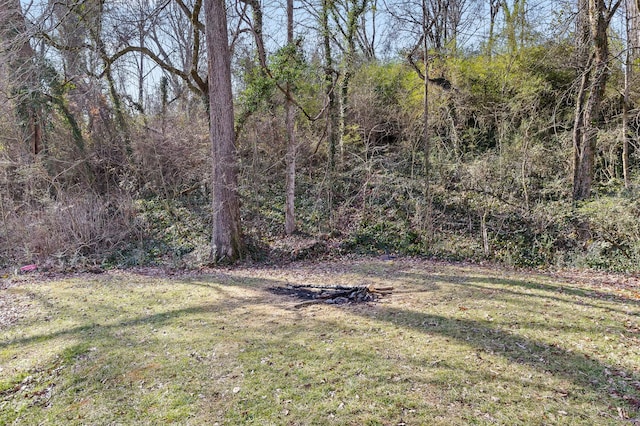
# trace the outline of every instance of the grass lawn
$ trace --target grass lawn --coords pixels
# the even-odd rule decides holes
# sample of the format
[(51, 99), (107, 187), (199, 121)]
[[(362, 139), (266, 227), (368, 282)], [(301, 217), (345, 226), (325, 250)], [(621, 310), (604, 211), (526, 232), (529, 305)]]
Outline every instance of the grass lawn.
[[(198, 274), (167, 276), (153, 270), (48, 278), (34, 274), (4, 279), (0, 285), (0, 424), (38, 425), (174, 424), (197, 425), (445, 425), (492, 424), (515, 425), (640, 425), (640, 287), (636, 278), (584, 273), (537, 274), (474, 266), (403, 259), (388, 261), (363, 259), (297, 264), (279, 268), (220, 269)], [(288, 284), (373, 285), (394, 286), (394, 294), (374, 303), (351, 305), (311, 305), (296, 309), (297, 299), (269, 292), (269, 288)]]

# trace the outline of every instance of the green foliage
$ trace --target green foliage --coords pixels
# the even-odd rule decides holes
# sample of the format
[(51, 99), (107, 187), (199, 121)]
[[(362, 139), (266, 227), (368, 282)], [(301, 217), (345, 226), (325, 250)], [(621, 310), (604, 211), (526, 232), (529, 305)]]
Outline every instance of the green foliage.
[(374, 254), (384, 252), (392, 252), (405, 255), (409, 255), (424, 254), (426, 247), (421, 238), (420, 234), (410, 229), (410, 224), (396, 220), (389, 221), (384, 218), (377, 218), (372, 215), (368, 220), (363, 220), (356, 232), (347, 240), (341, 246), (343, 250), (369, 254)]
[(113, 253), (106, 263), (118, 266), (132, 266), (169, 261), (175, 266), (180, 266), (187, 261), (193, 265), (204, 263), (208, 256), (208, 238), (210, 234), (206, 217), (201, 216), (197, 209), (189, 208), (176, 200), (169, 200), (157, 198), (135, 200), (134, 206), (137, 211), (134, 221), (135, 226), (139, 236), (139, 241), (132, 241), (123, 249)]
[(612, 196), (607, 196), (588, 201), (580, 205), (578, 212), (583, 223), (583, 227), (590, 237), (586, 243), (586, 251), (577, 259), (586, 266), (596, 268), (622, 271), (637, 270), (637, 266), (640, 262), (640, 220), (640, 199), (636, 197)]
[(278, 83), (282, 85), (289, 84), (294, 91), (302, 82), (307, 70), (308, 66), (302, 47), (302, 40), (299, 39), (277, 50), (270, 58), (269, 65), (272, 71), (273, 76)]
[(239, 102), (243, 109), (248, 113), (254, 113), (270, 99), (274, 95), (275, 87), (275, 83), (271, 77), (267, 76), (263, 70), (257, 66), (253, 66), (244, 76), (244, 89), (239, 96)]
[[(562, 44), (551, 48), (543, 45), (524, 49), (520, 55), (514, 56), (505, 54), (492, 57), (481, 55), (456, 58), (449, 61), (449, 66), (458, 86), (466, 91), (467, 99), (455, 99), (457, 103), (464, 101), (456, 110), (464, 113), (458, 119), (464, 123), (461, 130), (462, 146), (469, 148), (473, 151), (490, 149), (514, 136), (525, 119), (534, 122), (545, 128), (552, 119), (570, 119), (571, 107), (565, 104), (559, 108), (559, 99), (570, 87), (575, 77), (575, 72), (559, 60), (569, 54)], [(549, 59), (550, 52), (557, 56), (557, 60)]]
[[(638, 270), (638, 202), (631, 194), (619, 195), (623, 186), (620, 167), (619, 89), (623, 78), (618, 66), (612, 66), (598, 137), (595, 183), (599, 197), (574, 209), (570, 204), (573, 113), (577, 73), (568, 59), (575, 54), (572, 40), (523, 41), (512, 39), (512, 50), (490, 55), (458, 51), (457, 56), (432, 55), (428, 76), (449, 80), (451, 88), (429, 84), (428, 127), (430, 158), (424, 159), (423, 130), (423, 82), (403, 58), (383, 61), (353, 59), (341, 152), (335, 159), (335, 168), (328, 169), (327, 116), (313, 121), (297, 110), (296, 129), (298, 142), (296, 204), (297, 229), (308, 238), (331, 236), (344, 251), (375, 253), (384, 251), (458, 259), (492, 260), (516, 266), (535, 267), (557, 264), (624, 270)], [(1, 103), (2, 113), (0, 151), (8, 160), (1, 166), (2, 213), (0, 265), (10, 265), (42, 255), (73, 263), (92, 262), (113, 266), (165, 263), (196, 266), (207, 257), (209, 241), (209, 178), (211, 171), (206, 115), (187, 95), (167, 105), (167, 80), (162, 79), (157, 102), (164, 104), (163, 115), (119, 116), (129, 122), (132, 154), (125, 159), (123, 142), (112, 125), (119, 105), (95, 104), (76, 116), (79, 104), (69, 102), (73, 87), (52, 64), (41, 64), (37, 88), (19, 88), (14, 99), (19, 111), (17, 123), (11, 122), (10, 108)], [(247, 236), (264, 253), (283, 236), (285, 192), (283, 91), (288, 87), (298, 106), (313, 117), (327, 105), (324, 63), (299, 39), (268, 56), (269, 72), (260, 67), (251, 51), (241, 65), (237, 115), (240, 186), (242, 223)], [(12, 137), (35, 109), (40, 109), (47, 124), (45, 138), (49, 150), (34, 163), (11, 145)], [(134, 201), (133, 213), (121, 214), (106, 201), (122, 194)], [(68, 195), (84, 192), (95, 195), (97, 210)], [(631, 153), (631, 172), (637, 175), (638, 155)], [(33, 235), (28, 244), (19, 244), (24, 235)], [(427, 159), (430, 166), (427, 177), (423, 167)], [(77, 217), (89, 218), (83, 221), (66, 220)], [(57, 226), (64, 220), (73, 226)]]
[(555, 252), (554, 237), (551, 232), (547, 232), (538, 234), (523, 229), (522, 231), (496, 237), (492, 242), (495, 248), (494, 256), (496, 260), (511, 265), (520, 267), (533, 268), (543, 267), (554, 264), (555, 258)]
[[(405, 64), (392, 62), (387, 64), (368, 63), (362, 66), (357, 74), (352, 79), (354, 85), (359, 86), (370, 87), (374, 94), (374, 102), (377, 107), (387, 108), (403, 104), (406, 100), (404, 96), (415, 82), (411, 77), (414, 72), (408, 68)], [(408, 81), (411, 81), (411, 85), (408, 85)]]

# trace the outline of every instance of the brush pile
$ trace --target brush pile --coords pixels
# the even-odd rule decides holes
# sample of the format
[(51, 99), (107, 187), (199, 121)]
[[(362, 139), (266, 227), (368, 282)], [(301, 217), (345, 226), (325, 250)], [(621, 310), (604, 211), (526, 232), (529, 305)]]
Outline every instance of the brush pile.
[(284, 287), (271, 288), (271, 291), (277, 294), (286, 294), (305, 301), (293, 306), (297, 308), (313, 304), (340, 304), (359, 303), (375, 301), (384, 296), (392, 294), (393, 287), (376, 287), (371, 285), (363, 286), (341, 286), (337, 285), (333, 286), (311, 285), (291, 285)]

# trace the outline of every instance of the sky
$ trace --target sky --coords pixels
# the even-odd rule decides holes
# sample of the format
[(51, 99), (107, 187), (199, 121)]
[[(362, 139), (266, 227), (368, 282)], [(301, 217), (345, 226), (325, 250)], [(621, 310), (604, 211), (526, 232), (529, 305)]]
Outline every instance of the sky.
[[(375, 13), (376, 55), (382, 59), (399, 59), (401, 51), (415, 44), (419, 35), (410, 21), (420, 14), (421, 0), (370, 0), (376, 2), (374, 7), (370, 7), (364, 18), (364, 25), (370, 38), (374, 35), (373, 21)], [(540, 35), (554, 39), (565, 36), (573, 30), (575, 0), (507, 0), (510, 6), (516, 1), (525, 1), (526, 13), (529, 22)], [(488, 40), (488, 0), (460, 0), (466, 2), (466, 13), (461, 22), (457, 47), (464, 52), (478, 51), (481, 45)], [(285, 44), (286, 36), (286, 2), (282, 0), (262, 0), (265, 20), (265, 41), (268, 52), (273, 52)], [(310, 52), (319, 47), (317, 10), (321, 0), (294, 0), (296, 35), (304, 38), (306, 49)], [(42, 17), (48, 16), (43, 12), (51, 5), (50, 0), (21, 0), (28, 17), (33, 22), (46, 28), (52, 24)], [(162, 72), (152, 61), (145, 59), (145, 69), (147, 74), (145, 84), (147, 93), (156, 92)], [(123, 87), (133, 97), (131, 87), (126, 84), (127, 75), (133, 76), (137, 71), (136, 64), (139, 54), (121, 59)], [(133, 1), (107, 0), (106, 5), (130, 8), (138, 4), (146, 3), (151, 6), (163, 4), (161, 0), (137, 0)], [(623, 35), (623, 12), (612, 24), (614, 31)], [(229, 25), (231, 30), (236, 28), (237, 18), (233, 18), (236, 8), (228, 1), (230, 13)], [(504, 26), (504, 20), (500, 12), (496, 25), (496, 32), (499, 33)], [(245, 34), (244, 43), (252, 43), (250, 32)], [(121, 30), (116, 23), (112, 23), (114, 31)], [(340, 4), (350, 0), (335, 0)], [(114, 36), (107, 31), (106, 36)], [(437, 0), (425, 0), (429, 2)]]

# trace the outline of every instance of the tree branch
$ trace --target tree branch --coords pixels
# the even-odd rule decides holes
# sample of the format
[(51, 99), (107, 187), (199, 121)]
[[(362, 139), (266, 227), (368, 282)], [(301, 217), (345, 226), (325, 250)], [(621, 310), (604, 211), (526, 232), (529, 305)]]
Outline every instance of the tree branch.
[(195, 4), (193, 13), (186, 5), (182, 0), (175, 0), (176, 3), (185, 14), (191, 20), (193, 25), (200, 31), (204, 33), (205, 31), (205, 26), (198, 18), (199, 13), (198, 14), (194, 13), (197, 6), (199, 12), (201, 6), (202, 2), (201, 0), (196, 1), (196, 6)]

